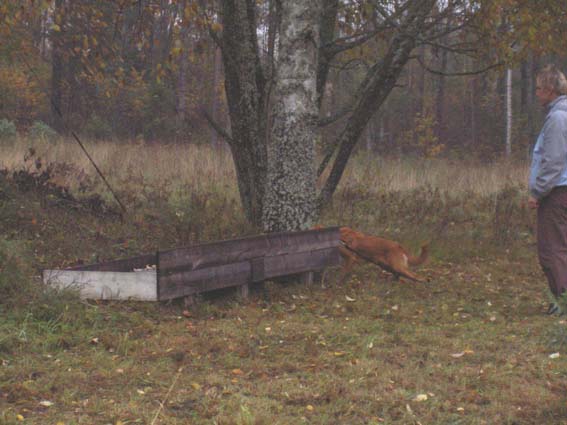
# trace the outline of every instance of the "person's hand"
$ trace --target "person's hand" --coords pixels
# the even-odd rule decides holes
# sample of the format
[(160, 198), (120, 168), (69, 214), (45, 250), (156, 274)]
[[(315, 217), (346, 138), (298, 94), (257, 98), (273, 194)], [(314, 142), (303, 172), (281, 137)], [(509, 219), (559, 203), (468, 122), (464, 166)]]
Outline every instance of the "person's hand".
[(531, 196), (530, 196), (528, 200), (528, 204), (529, 208), (534, 209), (538, 208), (539, 204), (537, 199)]

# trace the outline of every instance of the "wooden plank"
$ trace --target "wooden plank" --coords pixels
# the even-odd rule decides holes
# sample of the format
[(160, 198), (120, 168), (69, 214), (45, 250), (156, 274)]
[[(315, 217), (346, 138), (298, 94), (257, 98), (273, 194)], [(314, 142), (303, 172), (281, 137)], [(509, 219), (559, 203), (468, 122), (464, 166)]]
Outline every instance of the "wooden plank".
[(250, 260), (252, 272), (251, 270), (251, 281), (255, 283), (257, 282), (261, 282), (265, 280), (264, 263), (264, 257), (259, 257), (261, 258), (255, 258)]
[(275, 233), (226, 241), (217, 242), (160, 252), (160, 271), (162, 275), (173, 274), (182, 271), (194, 270), (211, 267), (215, 265), (226, 264), (266, 256), (280, 255), (292, 252), (316, 250), (338, 246), (339, 242), (339, 232), (337, 227), (296, 232)]
[(195, 270), (204, 268), (208, 268), (215, 265), (228, 264), (263, 256), (269, 246), (268, 241), (265, 235), (259, 236), (205, 244), (165, 251), (160, 251), (160, 270), (163, 276), (182, 271)]
[(340, 257), (338, 248), (334, 247), (308, 252), (299, 252), (268, 257), (265, 257), (264, 262), (265, 267), (264, 271), (266, 279), (315, 270), (320, 270), (326, 267), (340, 264)]
[(340, 238), (338, 228), (327, 228), (322, 229), (294, 232), (276, 233), (268, 235), (270, 245), (270, 249), (266, 252), (265, 256), (273, 256), (280, 255), (292, 252), (303, 251), (309, 251), (316, 250), (338, 246)]
[(248, 299), (249, 295), (249, 284), (245, 284), (238, 287), (238, 293), (240, 297), (240, 298), (245, 300)]
[(312, 286), (313, 282), (314, 273), (311, 271), (307, 272), (305, 272), (300, 275), (300, 282), (305, 285), (309, 287)]
[(313, 251), (278, 255), (262, 259), (263, 273), (256, 272), (257, 279), (261, 276), (261, 280), (253, 280), (254, 272), (254, 264), (260, 264), (259, 259), (210, 267), (196, 270), (182, 271), (159, 277), (159, 299), (164, 300), (176, 298), (222, 288), (245, 285), (249, 283), (261, 281), (265, 279), (322, 269), (328, 266), (338, 265), (340, 261), (338, 248), (334, 247)]
[(128, 272), (132, 272), (134, 268), (138, 269), (142, 269), (149, 265), (157, 265), (157, 258), (156, 254), (148, 254), (140, 256), (95, 264), (75, 266), (64, 270), (91, 271), (101, 271)]
[(159, 300), (167, 300), (208, 291), (218, 289), (246, 284), (251, 281), (251, 266), (249, 261), (241, 262), (211, 267), (197, 270), (180, 272), (164, 276), (160, 276)]
[(111, 272), (89, 271), (61, 270), (44, 270), (43, 275), (43, 279), (44, 283), (59, 289), (69, 288), (79, 290), (79, 295), (83, 299), (126, 300), (157, 301), (157, 279), (155, 270), (136, 272)]

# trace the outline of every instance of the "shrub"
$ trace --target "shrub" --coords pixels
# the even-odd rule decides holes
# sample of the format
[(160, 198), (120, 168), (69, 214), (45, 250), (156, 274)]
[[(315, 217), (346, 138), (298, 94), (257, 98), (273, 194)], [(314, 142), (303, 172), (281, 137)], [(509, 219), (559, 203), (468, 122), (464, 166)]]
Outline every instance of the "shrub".
[(112, 135), (112, 128), (110, 124), (103, 118), (95, 114), (88, 119), (86, 124), (83, 129), (86, 136), (91, 137), (95, 139), (101, 140), (106, 139), (110, 139)]
[(17, 136), (17, 132), (15, 123), (6, 119), (0, 119), (0, 141), (7, 141), (12, 142), (15, 138)]
[(17, 242), (0, 239), (0, 304), (7, 303), (14, 304), (14, 299), (24, 297), (28, 291), (30, 286), (30, 281), (28, 271), (28, 267), (23, 261), (24, 256), (21, 246)]
[(35, 121), (29, 130), (29, 134), (32, 139), (39, 140), (43, 140), (47, 141), (51, 143), (56, 143), (58, 137), (58, 133), (48, 125), (42, 121)]

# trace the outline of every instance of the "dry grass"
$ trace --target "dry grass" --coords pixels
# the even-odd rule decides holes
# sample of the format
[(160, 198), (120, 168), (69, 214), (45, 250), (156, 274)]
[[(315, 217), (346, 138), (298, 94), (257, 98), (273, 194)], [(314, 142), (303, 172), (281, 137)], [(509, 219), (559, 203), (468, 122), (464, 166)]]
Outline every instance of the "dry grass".
[[(111, 183), (118, 183), (134, 178), (143, 179), (148, 185), (156, 187), (166, 182), (176, 189), (187, 186), (197, 192), (209, 191), (213, 188), (223, 190), (227, 195), (236, 193), (235, 175), (229, 150), (216, 150), (206, 146), (173, 144), (169, 145), (146, 145), (134, 143), (90, 142), (86, 141), (85, 148)], [(24, 166), (23, 160), (30, 145), (37, 151), (35, 157), (41, 157), (45, 163), (64, 163), (73, 166), (73, 172), (58, 177), (57, 183), (73, 188), (88, 175), (103, 189), (95, 170), (77, 143), (71, 140), (67, 140), (54, 144), (36, 142), (29, 144), (22, 141), (12, 146), (0, 147), (0, 168), (15, 169)]]
[[(476, 162), (450, 161), (443, 159), (384, 159), (361, 153), (351, 160), (342, 180), (341, 187), (364, 187), (373, 192), (392, 192), (413, 190), (424, 186), (445, 190), (451, 195), (470, 193), (483, 196), (491, 195), (508, 186), (523, 187), (527, 180), (528, 164), (516, 161), (512, 162), (498, 161), (487, 164)], [(121, 182), (133, 176), (142, 176), (149, 184), (158, 185), (162, 182), (167, 182), (176, 187), (189, 185), (194, 191), (205, 191), (222, 188), (225, 196), (237, 195), (237, 188), (231, 155), (228, 149), (216, 150), (204, 145), (142, 145), (134, 143), (86, 142), (86, 148), (98, 165), (111, 181)], [(94, 169), (78, 145), (72, 139), (54, 145), (47, 143), (36, 142), (32, 144), (44, 161), (70, 164), (74, 165), (75, 173), (67, 175), (60, 183), (72, 187), (76, 186), (78, 174), (96, 177)], [(22, 141), (11, 147), (0, 147), (0, 168), (16, 169), (21, 166), (29, 144)]]
[(386, 159), (363, 155), (358, 155), (351, 162), (345, 173), (342, 185), (350, 187), (368, 187), (377, 192), (394, 192), (412, 190), (422, 187), (429, 187), (442, 189), (453, 196), (465, 193), (471, 193), (475, 195), (488, 196), (497, 193), (507, 186), (522, 187), (526, 185), (528, 174), (528, 164), (520, 162), (514, 162), (498, 161), (486, 164), (478, 162), (452, 161), (444, 159)]

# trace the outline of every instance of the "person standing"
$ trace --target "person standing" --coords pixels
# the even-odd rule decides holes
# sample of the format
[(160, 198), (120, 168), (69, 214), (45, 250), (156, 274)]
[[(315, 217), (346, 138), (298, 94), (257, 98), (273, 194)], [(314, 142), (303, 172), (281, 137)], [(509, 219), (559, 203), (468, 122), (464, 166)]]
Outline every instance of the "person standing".
[(564, 74), (553, 65), (548, 65), (536, 75), (536, 97), (547, 112), (542, 129), (538, 137), (533, 152), (529, 181), (529, 195), (528, 204), (530, 208), (537, 209), (537, 248), (540, 265), (547, 279), (552, 296), (552, 301), (547, 312), (549, 314), (562, 314), (566, 304), (559, 302), (567, 288), (567, 81)]

